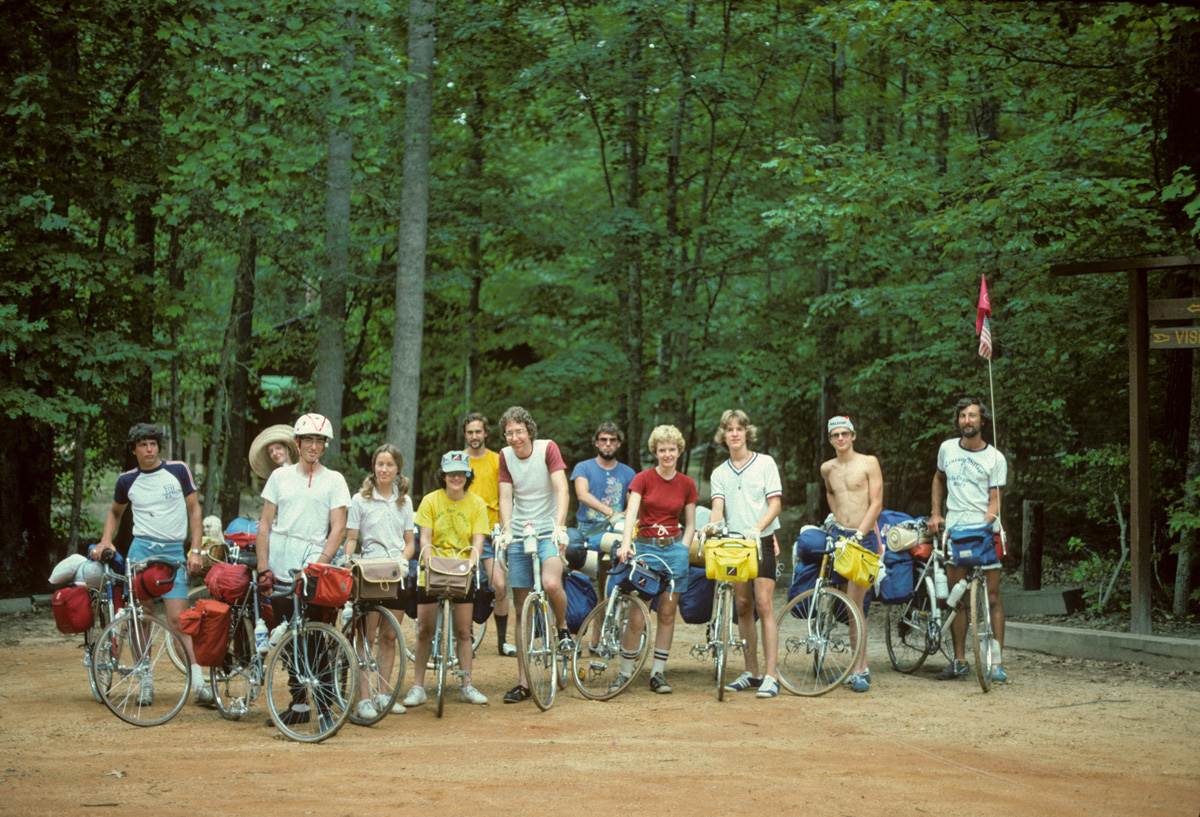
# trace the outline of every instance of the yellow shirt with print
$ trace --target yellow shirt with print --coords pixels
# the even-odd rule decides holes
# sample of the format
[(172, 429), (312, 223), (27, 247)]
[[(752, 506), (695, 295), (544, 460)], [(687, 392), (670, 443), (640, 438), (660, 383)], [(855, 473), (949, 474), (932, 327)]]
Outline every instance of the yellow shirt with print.
[(474, 479), (468, 491), (482, 498), (487, 506), (489, 533), (498, 522), (498, 479), (499, 457), (497, 452), (485, 449), (486, 453), (481, 457), (468, 460), (474, 475)]
[(415, 523), (422, 528), (429, 528), (432, 532), (432, 542), (431, 555), (452, 558), (470, 558), (471, 537), (476, 534), (487, 534), (489, 530), (486, 504), (481, 498), (468, 492), (462, 501), (453, 502), (442, 489), (424, 496), (414, 518)]

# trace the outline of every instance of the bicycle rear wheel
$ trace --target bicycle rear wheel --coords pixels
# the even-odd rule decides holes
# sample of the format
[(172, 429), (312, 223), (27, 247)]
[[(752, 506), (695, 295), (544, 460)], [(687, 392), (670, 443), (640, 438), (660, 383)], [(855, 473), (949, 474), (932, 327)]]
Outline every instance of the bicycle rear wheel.
[(238, 616), (233, 622), (224, 661), (221, 665), (210, 669), (210, 684), (218, 711), (228, 720), (238, 720), (248, 713), (250, 705), (257, 699), (263, 680), (262, 660), (256, 649), (253, 628), (249, 618)]
[(824, 586), (818, 589), (808, 590), (793, 599), (778, 616), (779, 636), (778, 665), (781, 684), (792, 693), (804, 696), (818, 696), (826, 693), (840, 685), (850, 673), (866, 644), (861, 636), (864, 631), (861, 611), (843, 592)]
[(133, 615), (119, 616), (100, 633), (94, 654), (95, 668), (98, 677), (108, 681), (100, 687), (103, 702), (121, 720), (137, 726), (153, 726), (166, 722), (176, 715), (185, 703), (191, 687), (191, 674), (178, 672), (168, 657), (171, 643), (183, 654), (183, 645), (178, 636), (161, 621), (144, 613), (135, 620)]
[[(577, 635), (575, 651), (571, 658), (573, 682), (584, 698), (595, 700), (609, 700), (628, 688), (644, 666), (649, 653), (651, 624), (649, 608), (636, 596), (620, 595), (614, 600), (612, 613), (607, 615), (607, 602), (601, 602), (586, 617)], [(600, 635), (595, 647), (589, 645), (592, 628), (599, 628)], [(622, 658), (628, 672), (621, 673)]]
[(729, 654), (732, 623), (732, 593), (726, 591), (722, 588), (718, 588), (716, 608), (714, 612), (715, 624), (713, 638), (713, 649), (718, 701), (723, 701), (725, 693), (725, 672)]
[(913, 598), (904, 604), (886, 607), (885, 637), (889, 658), (894, 669), (902, 673), (913, 673), (923, 665), (927, 657), (938, 650), (939, 637), (929, 638), (936, 621), (933, 596), (923, 580), (917, 587)]
[(553, 705), (557, 684), (557, 646), (555, 642), (554, 620), (545, 601), (541, 596), (531, 593), (524, 601), (521, 616), (522, 633), (519, 648), (519, 658), (522, 663), (533, 700), (540, 709), (547, 710)]
[[(352, 708), (349, 718), (353, 724), (365, 726), (373, 725), (390, 713), (400, 692), (407, 662), (404, 638), (400, 625), (389, 609), (376, 605), (360, 607), (356, 605), (355, 614), (344, 630), (344, 634), (352, 644), (358, 661), (360, 683), (358, 700), (370, 700), (376, 709), (376, 718), (362, 718), (357, 713), (357, 704)], [(369, 621), (371, 614), (378, 615), (377, 619)]]
[(436, 701), (436, 717), (442, 717), (446, 692), (446, 681), (454, 655), (455, 643), (452, 637), (453, 631), (453, 618), (452, 614), (453, 606), (450, 600), (444, 599), (439, 601), (438, 624), (436, 633), (435, 656), (437, 688)]
[(970, 618), (971, 633), (975, 662), (975, 674), (984, 693), (989, 692), (991, 684), (992, 646), (993, 635), (986, 581), (981, 577), (976, 577), (971, 581), (970, 590), (971, 597)]
[(300, 742), (319, 742), (335, 734), (348, 719), (353, 700), (357, 701), (358, 667), (351, 644), (334, 627), (322, 623), (304, 622), (296, 629), (289, 629), (268, 656), (265, 683), (268, 707), (274, 723), (289, 739)]

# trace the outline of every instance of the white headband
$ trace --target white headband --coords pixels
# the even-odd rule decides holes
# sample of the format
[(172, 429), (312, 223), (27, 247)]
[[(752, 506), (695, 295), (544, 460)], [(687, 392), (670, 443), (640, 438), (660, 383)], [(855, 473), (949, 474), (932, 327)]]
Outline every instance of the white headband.
[(836, 416), (829, 419), (827, 426), (827, 434), (832, 433), (835, 428), (848, 428), (851, 433), (855, 433), (854, 425), (848, 416)]

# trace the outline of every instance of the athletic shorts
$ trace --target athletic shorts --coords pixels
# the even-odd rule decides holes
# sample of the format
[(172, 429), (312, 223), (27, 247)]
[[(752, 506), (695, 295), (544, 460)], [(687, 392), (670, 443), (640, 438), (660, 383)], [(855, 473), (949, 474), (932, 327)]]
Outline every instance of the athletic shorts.
[(154, 557), (168, 558), (177, 560), (182, 565), (176, 571), (174, 587), (160, 598), (166, 599), (188, 599), (188, 582), (183, 542), (166, 542), (149, 540), (135, 537), (132, 542), (127, 555), (127, 562), (131, 563)]
[[(528, 589), (534, 586), (531, 557), (524, 552), (523, 539), (515, 538), (507, 549), (508, 577), (508, 586), (517, 589)], [(554, 544), (551, 536), (547, 536), (538, 540), (538, 553), (544, 567), (550, 559), (558, 559), (562, 562), (558, 549)]]

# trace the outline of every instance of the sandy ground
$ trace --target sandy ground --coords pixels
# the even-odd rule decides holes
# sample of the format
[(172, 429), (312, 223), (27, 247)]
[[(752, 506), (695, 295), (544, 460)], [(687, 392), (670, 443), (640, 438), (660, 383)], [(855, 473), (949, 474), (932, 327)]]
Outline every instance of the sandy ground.
[(638, 815), (798, 814), (835, 815), (1198, 815), (1200, 805), (1200, 672), (1159, 672), (1132, 665), (1060, 659), (1013, 651), (1005, 656), (1011, 682), (984, 694), (974, 681), (938, 682), (939, 657), (913, 677), (891, 671), (882, 641), (882, 607), (872, 609), (870, 652), (875, 684), (867, 695), (840, 689), (815, 700), (788, 695), (762, 701), (745, 692), (717, 702), (710, 669), (688, 657), (688, 648), (703, 635), (700, 626), (678, 626), (667, 675), (676, 691), (667, 697), (651, 694), (643, 676), (630, 691), (609, 702), (589, 702), (571, 689), (546, 713), (529, 703), (505, 705), (500, 698), (515, 682), (516, 660), (498, 657), (490, 632), (476, 660), (475, 683), (493, 703), (477, 708), (452, 699), (440, 721), (429, 705), (387, 718), (373, 728), (347, 727), (322, 745), (295, 744), (264, 724), (265, 702), (245, 722), (227, 723), (214, 711), (189, 705), (170, 723), (147, 730), (125, 725), (91, 698), (76, 638), (57, 634), (48, 613), (0, 618), (0, 815), (114, 814), (440, 814), (444, 815), (616, 813)]

